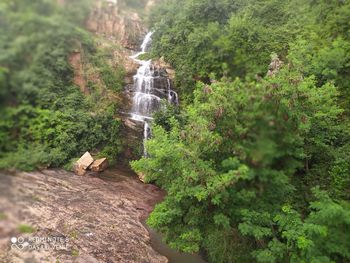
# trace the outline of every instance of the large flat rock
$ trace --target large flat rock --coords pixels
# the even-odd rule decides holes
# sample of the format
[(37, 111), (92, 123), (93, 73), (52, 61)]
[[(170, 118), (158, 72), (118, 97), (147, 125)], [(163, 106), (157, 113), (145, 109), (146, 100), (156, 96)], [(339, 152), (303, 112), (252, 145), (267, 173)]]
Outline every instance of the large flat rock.
[[(142, 184), (134, 175), (130, 176), (130, 172), (121, 170), (103, 172), (97, 178), (90, 175), (82, 177), (60, 170), (48, 170), (41, 172), (8, 174), (1, 171), (0, 176), (0, 262), (82, 262), (163, 263), (167, 262), (166, 258), (160, 255), (151, 247), (149, 233), (142, 223), (157, 202), (161, 200), (163, 193), (155, 186)], [(45, 250), (31, 250), (11, 248), (11, 237), (22, 237), (27, 240), (34, 237), (58, 237), (66, 239), (65, 247), (58, 250), (51, 249)], [(21, 223), (33, 227), (35, 233), (25, 234), (18, 229)]]

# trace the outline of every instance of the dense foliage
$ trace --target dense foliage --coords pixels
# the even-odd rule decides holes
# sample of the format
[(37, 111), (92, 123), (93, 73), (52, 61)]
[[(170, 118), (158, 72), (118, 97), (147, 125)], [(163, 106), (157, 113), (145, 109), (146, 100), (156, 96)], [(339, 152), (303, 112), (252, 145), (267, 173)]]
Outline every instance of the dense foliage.
[[(146, 175), (146, 180), (155, 182), (167, 191), (166, 199), (155, 208), (148, 221), (151, 226), (161, 231), (170, 245), (182, 251), (191, 252), (204, 251), (211, 262), (350, 262), (350, 126), (348, 109), (350, 104), (350, 1), (297, 0), (287, 1), (265, 0), (220, 0), (216, 1), (188, 0), (172, 1), (168, 0), (159, 6), (150, 17), (155, 29), (153, 56), (162, 56), (174, 66), (181, 99), (185, 97), (185, 104), (180, 112), (171, 108), (156, 116), (153, 128), (153, 138), (147, 142), (148, 157), (132, 163), (133, 169)], [(271, 74), (266, 75), (272, 52)]]
[[(77, 157), (86, 150), (102, 150), (104, 154), (114, 158), (120, 149), (118, 135), (119, 121), (114, 119), (116, 108), (114, 104), (99, 106), (99, 111), (92, 111), (94, 105), (89, 98), (85, 97), (73, 83), (73, 70), (68, 61), (68, 55), (81, 46), (86, 53), (92, 54), (96, 52), (93, 41), (90, 35), (82, 29), (83, 23), (90, 9), (90, 1), (68, 1), (64, 7), (58, 6), (55, 1), (34, 0), (30, 2), (22, 0), (15, 1), (1, 1), (0, 6), (0, 109), (0, 168), (15, 167), (23, 169), (33, 169), (39, 167), (56, 167), (66, 164), (72, 157)], [(104, 67), (101, 71), (107, 86), (112, 86), (119, 90), (121, 83), (121, 77), (111, 76), (111, 69)]]
[(162, 56), (175, 67), (177, 74), (177, 85), (187, 95), (191, 95), (195, 80), (201, 80), (206, 82), (212, 77), (219, 78), (223, 76), (254, 79), (258, 76), (264, 76), (269, 62), (271, 53), (276, 53), (284, 60), (290, 50), (297, 50), (305, 74), (317, 76), (319, 82), (335, 81), (349, 101), (349, 91), (345, 89), (349, 84), (348, 76), (350, 72), (350, 58), (349, 54), (350, 28), (348, 20), (350, 13), (348, 1), (297, 0), (289, 1), (267, 0), (228, 0), (212, 1), (186, 0), (174, 1), (168, 0), (158, 7), (150, 17), (155, 29), (153, 49), (153, 55)]

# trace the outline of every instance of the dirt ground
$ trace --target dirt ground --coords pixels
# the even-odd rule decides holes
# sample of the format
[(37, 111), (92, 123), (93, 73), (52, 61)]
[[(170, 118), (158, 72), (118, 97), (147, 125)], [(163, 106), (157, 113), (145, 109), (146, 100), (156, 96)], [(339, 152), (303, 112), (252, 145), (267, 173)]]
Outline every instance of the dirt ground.
[(142, 184), (130, 171), (123, 169), (115, 169), (99, 174), (90, 174), (80, 177), (68, 172), (60, 170), (47, 170), (31, 173), (20, 172), (16, 173), (0, 172), (0, 262), (8, 263), (15, 262), (55, 262), (79, 262), (83, 263), (106, 262), (167, 263), (166, 257), (160, 255), (151, 247), (149, 233), (142, 223), (157, 202), (161, 200), (164, 194), (156, 186)]

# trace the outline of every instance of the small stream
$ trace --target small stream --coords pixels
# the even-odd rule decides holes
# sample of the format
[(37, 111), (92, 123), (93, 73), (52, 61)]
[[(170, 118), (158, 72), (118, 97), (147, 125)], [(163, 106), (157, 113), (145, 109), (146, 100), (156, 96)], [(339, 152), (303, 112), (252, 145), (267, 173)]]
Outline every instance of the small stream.
[(167, 257), (169, 261), (169, 263), (206, 263), (208, 262), (204, 261), (200, 255), (196, 254), (181, 253), (169, 247), (162, 239), (162, 235), (157, 232), (154, 230), (146, 226), (149, 232), (151, 240), (151, 244), (154, 249), (155, 250), (160, 254)]

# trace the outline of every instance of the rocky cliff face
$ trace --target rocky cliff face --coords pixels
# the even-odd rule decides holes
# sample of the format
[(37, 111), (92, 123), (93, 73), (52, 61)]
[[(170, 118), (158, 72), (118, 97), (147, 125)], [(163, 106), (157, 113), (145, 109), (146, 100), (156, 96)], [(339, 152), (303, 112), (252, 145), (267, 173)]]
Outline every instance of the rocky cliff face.
[(90, 31), (108, 38), (110, 40), (119, 44), (128, 49), (134, 50), (138, 48), (140, 41), (145, 33), (146, 29), (143, 25), (141, 20), (138, 14), (134, 12), (130, 11), (126, 12), (121, 10), (119, 2), (108, 1), (98, 0), (95, 5), (88, 20), (87, 19), (86, 26)]
[(74, 71), (74, 76), (73, 83), (79, 87), (81, 92), (86, 95), (89, 94), (89, 91), (86, 84), (86, 80), (84, 72), (84, 66), (82, 60), (83, 52), (81, 48), (79, 48), (69, 56), (69, 62), (72, 67)]
[[(88, 96), (94, 96), (92, 90), (97, 88), (99, 91), (99, 95), (105, 101), (109, 101), (116, 102), (119, 108), (120, 116), (123, 121), (122, 135), (123, 137), (124, 149), (120, 159), (126, 162), (139, 157), (141, 153), (143, 128), (136, 123), (128, 120), (128, 114), (132, 108), (134, 76), (137, 70), (140, 65), (129, 57), (140, 50), (140, 45), (148, 30), (139, 15), (127, 0), (94, 0), (92, 5), (90, 14), (85, 23), (86, 29), (93, 33), (96, 37), (96, 41), (97, 49), (100, 53), (107, 54), (105, 60), (102, 64), (108, 65), (112, 69), (118, 74), (117, 69), (124, 68), (124, 80), (125, 88), (124, 92), (115, 92), (111, 91), (111, 87), (107, 87), (104, 82), (101, 74), (101, 70), (91, 63), (81, 47), (77, 47), (75, 51), (70, 55), (69, 60), (74, 72), (74, 84), (80, 88), (81, 92)], [(172, 80), (174, 77), (174, 72), (169, 65), (166, 64), (162, 58), (153, 62), (154, 72), (154, 95), (160, 98), (164, 98), (169, 97), (168, 90), (173, 88)], [(160, 0), (140, 0), (140, 5), (136, 8), (143, 9), (141, 13), (147, 13), (149, 9)], [(65, 0), (57, 0), (59, 4), (65, 6)]]
[[(141, 41), (147, 30), (138, 14), (131, 9), (126, 7), (125, 3), (121, 1), (103, 0), (95, 0), (91, 8), (91, 12), (85, 23), (86, 29), (93, 33), (96, 37), (97, 50), (109, 50), (109, 60), (104, 62), (114, 68), (123, 68), (125, 71), (125, 84), (131, 84), (133, 80), (132, 77), (136, 71), (138, 66), (134, 61), (129, 58), (133, 51), (138, 49)], [(69, 58), (69, 61), (74, 71), (74, 84), (78, 86), (83, 93), (89, 95), (89, 88), (87, 83), (94, 83), (98, 86), (103, 86), (98, 69), (93, 70), (93, 66), (85, 56), (83, 50), (79, 44)], [(57, 0), (58, 4), (65, 6), (65, 0)], [(110, 94), (112, 97), (116, 97), (116, 94)]]

